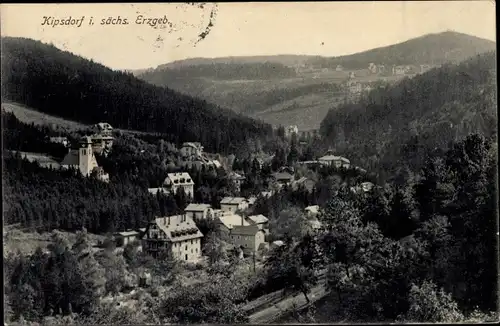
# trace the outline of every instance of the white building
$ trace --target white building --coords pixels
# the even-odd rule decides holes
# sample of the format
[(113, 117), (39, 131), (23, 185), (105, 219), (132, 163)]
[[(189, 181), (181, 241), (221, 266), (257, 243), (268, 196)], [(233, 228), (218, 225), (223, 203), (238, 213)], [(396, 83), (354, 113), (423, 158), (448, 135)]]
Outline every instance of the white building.
[(318, 159), (319, 162), (326, 165), (333, 166), (337, 168), (343, 167), (348, 169), (350, 165), (350, 161), (344, 157), (332, 155), (326, 155)]
[(238, 192), (242, 191), (241, 190), (241, 184), (244, 182), (245, 178), (245, 177), (235, 172), (231, 172), (229, 175), (230, 180), (234, 183)]
[(191, 218), (184, 215), (178, 215), (155, 218), (148, 226), (142, 240), (143, 244), (143, 249), (154, 256), (156, 256), (160, 250), (168, 250), (172, 252), (174, 258), (188, 262), (198, 262), (201, 257), (201, 240), (204, 236)]
[(194, 220), (194, 221), (198, 221), (202, 219), (205, 219), (210, 216), (210, 217), (214, 217), (214, 213), (212, 208), (210, 204), (201, 204), (191, 203), (184, 209), (186, 216)]
[(298, 131), (298, 126), (294, 125), (290, 125), (285, 128), (285, 135), (286, 137), (290, 137), (294, 134), (298, 134), (299, 130)]
[(94, 125), (94, 131), (97, 133), (102, 135), (103, 136), (111, 136), (112, 134), (113, 128), (109, 123), (101, 122)]
[(180, 188), (184, 188), (183, 189), (186, 195), (193, 197), (194, 193), (194, 183), (190, 175), (186, 172), (181, 172), (177, 173), (169, 173), (164, 181), (163, 185), (174, 194), (176, 194)]
[(244, 210), (248, 208), (248, 203), (245, 198), (241, 197), (226, 197), (222, 199), (220, 203), (221, 209), (223, 211), (231, 212), (235, 212), (239, 210)]
[(202, 156), (203, 152), (203, 146), (198, 142), (184, 142), (180, 150), (181, 154), (183, 158), (198, 158)]

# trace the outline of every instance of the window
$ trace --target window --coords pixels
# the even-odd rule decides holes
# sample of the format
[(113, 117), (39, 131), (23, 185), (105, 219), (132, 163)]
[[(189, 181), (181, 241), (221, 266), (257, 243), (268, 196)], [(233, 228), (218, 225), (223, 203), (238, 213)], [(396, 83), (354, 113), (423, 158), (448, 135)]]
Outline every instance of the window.
[(188, 250), (188, 246), (186, 244), (185, 248), (186, 252)]
[(197, 249), (196, 247), (195, 252), (198, 253), (198, 248)]
[(193, 253), (193, 249), (191, 249), (191, 253)]
[(190, 240), (190, 244), (192, 245), (193, 244), (193, 240)]
[(185, 258), (186, 262), (188, 259), (188, 255), (186, 253)]
[(83, 151), (83, 155), (86, 155), (86, 150), (84, 149)]

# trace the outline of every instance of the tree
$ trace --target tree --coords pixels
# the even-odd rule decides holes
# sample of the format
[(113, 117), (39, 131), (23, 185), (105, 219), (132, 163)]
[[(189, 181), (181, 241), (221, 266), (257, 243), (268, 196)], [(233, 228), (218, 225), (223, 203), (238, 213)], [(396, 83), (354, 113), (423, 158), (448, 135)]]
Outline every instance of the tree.
[(214, 276), (210, 283), (197, 283), (190, 285), (177, 288), (171, 295), (162, 300), (158, 314), (163, 319), (168, 323), (196, 323), (229, 324), (244, 323), (249, 321), (238, 302), (242, 302), (244, 297), (240, 284), (233, 284), (232, 281), (224, 277)]
[(274, 282), (278, 282), (283, 285), (285, 292), (290, 291), (299, 291), (303, 293), (306, 300), (309, 304), (310, 300), (307, 294), (312, 287), (317, 284), (318, 280), (317, 274), (320, 267), (321, 267), (319, 249), (313, 237), (309, 235), (307, 235), (295, 244), (290, 237), (286, 237), (284, 245), (276, 248), (271, 253), (265, 264), (267, 271), (268, 283)]
[(422, 284), (418, 285), (413, 284), (409, 292), (410, 307), (404, 319), (406, 322), (420, 322), (433, 323), (446, 322), (450, 323), (463, 321), (464, 317), (459, 310), (456, 302), (452, 298), (450, 294), (446, 293), (441, 289), (438, 290), (435, 284), (431, 282), (425, 281)]

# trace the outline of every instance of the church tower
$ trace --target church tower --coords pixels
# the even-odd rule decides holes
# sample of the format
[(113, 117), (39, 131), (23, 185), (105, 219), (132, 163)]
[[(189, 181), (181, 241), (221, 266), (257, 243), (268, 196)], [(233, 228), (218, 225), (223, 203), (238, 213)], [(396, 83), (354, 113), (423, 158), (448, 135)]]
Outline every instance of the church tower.
[(97, 166), (97, 162), (93, 153), (92, 146), (92, 142), (90, 137), (85, 136), (80, 139), (79, 146), (79, 168), (83, 176), (89, 176), (92, 170)]

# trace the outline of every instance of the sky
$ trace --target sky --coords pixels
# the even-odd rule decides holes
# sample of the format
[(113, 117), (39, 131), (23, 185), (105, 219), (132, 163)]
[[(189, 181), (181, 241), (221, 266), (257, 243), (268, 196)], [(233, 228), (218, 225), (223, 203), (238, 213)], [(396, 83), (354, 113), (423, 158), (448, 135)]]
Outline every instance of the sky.
[[(0, 8), (1, 35), (32, 38), (96, 61), (114, 69), (143, 69), (186, 58), (289, 54), (303, 54), (329, 56), (345, 55), (405, 41), (414, 37), (451, 30), (496, 41), (495, 1), (480, 0), (476, 1), (456, 1), (326, 2), (208, 3), (202, 8), (182, 3), (74, 4), (2, 4)], [(58, 19), (73, 19), (76, 25), (54, 27), (41, 24), (51, 22), (43, 17)], [(101, 20), (110, 17), (117, 18), (128, 19), (129, 25), (101, 25)], [(151, 26), (137, 17), (147, 18), (166, 18), (170, 25)], [(204, 31), (211, 20), (212, 25), (206, 37), (198, 42), (198, 35)], [(92, 17), (94, 24), (89, 24)], [(210, 12), (214, 13), (210, 20)]]

